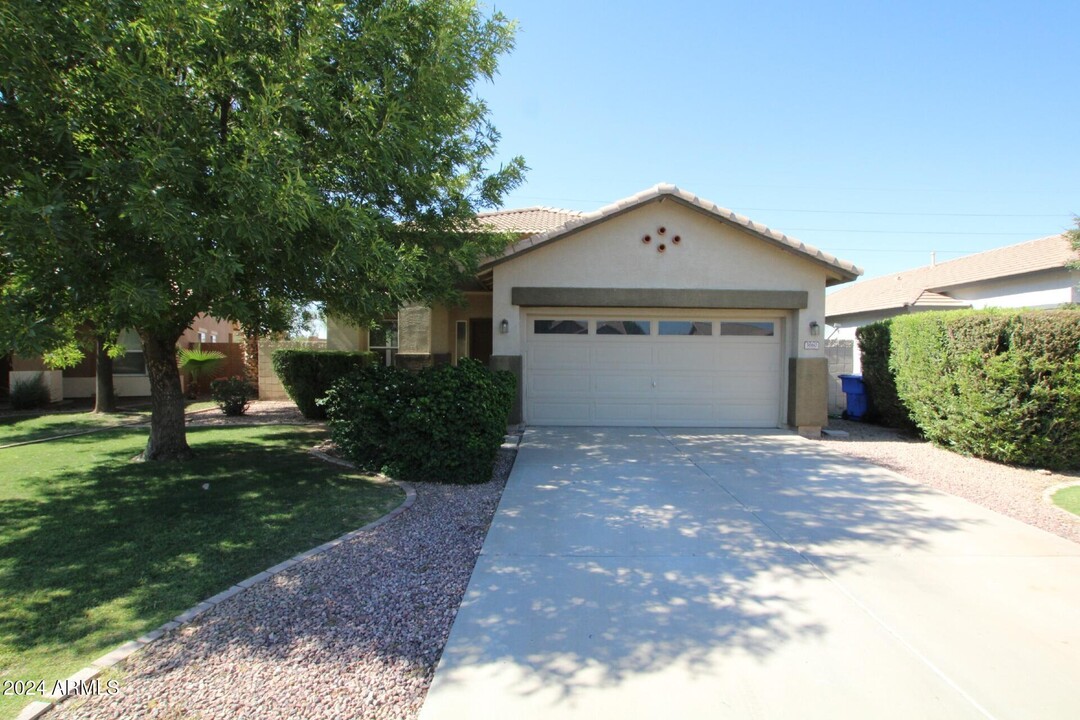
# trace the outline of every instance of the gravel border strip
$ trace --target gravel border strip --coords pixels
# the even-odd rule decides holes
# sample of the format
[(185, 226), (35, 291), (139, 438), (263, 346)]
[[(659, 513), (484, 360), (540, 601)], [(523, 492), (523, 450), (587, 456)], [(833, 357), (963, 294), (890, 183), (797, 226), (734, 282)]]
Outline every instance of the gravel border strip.
[(908, 479), (969, 501), (993, 511), (1076, 543), (1080, 543), (1080, 517), (1055, 505), (1050, 498), (1051, 494), (1064, 487), (1080, 484), (1080, 473), (1013, 466), (959, 454), (899, 431), (867, 423), (830, 419), (831, 428), (846, 433), (846, 437), (823, 437), (820, 442), (822, 446), (845, 455), (857, 457), (895, 472)]
[[(378, 482), (398, 485), (407, 495), (400, 505), (372, 522), (292, 557), (240, 582), (186, 610), (171, 620), (133, 640), (127, 642), (98, 658), (66, 679), (55, 683), (67, 689), (77, 687), (79, 683), (93, 680), (104, 670), (119, 664), (166, 633), (189, 623), (220, 603), (252, 587), (269, 579), (303, 561), (337, 546), (367, 531), (389, 522), (412, 507), (416, 501), (416, 490), (411, 484), (379, 474), (374, 476)], [(49, 701), (35, 701), (24, 707), (15, 720), (36, 720), (70, 697), (71, 691), (49, 696)], [(309, 453), (320, 460), (354, 470), (358, 468), (352, 463), (312, 448)]]

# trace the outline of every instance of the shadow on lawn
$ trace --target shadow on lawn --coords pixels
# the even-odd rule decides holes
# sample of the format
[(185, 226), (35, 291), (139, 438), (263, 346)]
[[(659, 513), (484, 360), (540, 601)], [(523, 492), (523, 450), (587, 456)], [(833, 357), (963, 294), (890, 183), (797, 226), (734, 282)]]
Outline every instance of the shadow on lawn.
[(197, 459), (186, 463), (128, 463), (140, 448), (144, 430), (126, 430), (72, 438), (50, 446), (56, 451), (90, 445), (101, 450), (103, 440), (125, 440), (96, 453), (94, 466), (59, 477), (37, 489), (38, 498), (0, 501), (0, 527), (4, 528), (0, 559), (0, 643), (18, 651), (80, 642), (97, 632), (105, 645), (130, 639), (132, 626), (151, 627), (264, 568), (378, 517), (401, 501), (397, 492), (363, 482), (311, 457), (305, 450), (314, 443), (311, 429), (279, 427), (259, 429), (194, 428), (187, 431)]

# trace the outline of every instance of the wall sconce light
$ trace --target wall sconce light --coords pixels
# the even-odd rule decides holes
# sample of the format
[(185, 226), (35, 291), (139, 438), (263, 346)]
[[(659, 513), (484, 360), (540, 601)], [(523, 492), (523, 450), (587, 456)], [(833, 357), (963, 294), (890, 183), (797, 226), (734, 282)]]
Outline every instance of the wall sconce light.
[(499, 330), (500, 334), (508, 334), (509, 330), (509, 325), (508, 320), (504, 318), (500, 322), (499, 326)]
[(820, 324), (816, 321), (811, 321), (809, 324), (810, 335), (815, 337), (820, 334)]

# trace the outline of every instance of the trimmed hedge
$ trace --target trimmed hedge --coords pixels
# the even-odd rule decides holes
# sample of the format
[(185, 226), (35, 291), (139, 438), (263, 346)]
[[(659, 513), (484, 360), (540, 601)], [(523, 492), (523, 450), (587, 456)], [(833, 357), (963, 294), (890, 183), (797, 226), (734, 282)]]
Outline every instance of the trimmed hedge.
[(994, 310), (924, 313), (893, 319), (891, 363), (899, 395), (927, 439), (962, 453), (1009, 463), (1055, 469), (1080, 468), (1080, 311), (1073, 309), (1045, 311), (1010, 311)]
[(516, 378), (507, 371), (491, 372), (475, 360), (461, 359), (457, 367), (443, 366), (415, 372), (375, 365), (353, 372), (336, 383), (321, 403), (326, 411), (333, 440), (347, 457), (366, 469), (379, 470), (401, 480), (452, 483), (481, 483), (490, 479), (495, 456), (502, 443), (515, 392)]
[(856, 336), (859, 342), (863, 380), (869, 403), (868, 419), (886, 426), (911, 431), (916, 430), (907, 408), (898, 397), (894, 374), (890, 366), (891, 335), (890, 330), (890, 320), (886, 320), (856, 328)]
[(372, 364), (376, 358), (373, 353), (325, 351), (292, 349), (278, 349), (272, 353), (273, 368), (289, 396), (297, 405), (304, 417), (311, 419), (326, 419), (325, 410), (316, 402), (326, 395), (331, 386), (338, 380), (351, 372)]

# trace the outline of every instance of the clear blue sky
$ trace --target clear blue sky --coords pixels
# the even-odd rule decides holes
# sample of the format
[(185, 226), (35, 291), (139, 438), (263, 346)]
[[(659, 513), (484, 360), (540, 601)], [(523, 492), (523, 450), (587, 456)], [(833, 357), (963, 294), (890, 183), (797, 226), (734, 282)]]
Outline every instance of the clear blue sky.
[(750, 2), (506, 0), (488, 5), (519, 21), (516, 50), (504, 57), (495, 83), (481, 83), (476, 90), (489, 103), (504, 159), (521, 153), (530, 167), (526, 183), (506, 199), (505, 207), (544, 205), (589, 211), (661, 182), (670, 182), (862, 266), (869, 277), (927, 264), (933, 249), (941, 260), (1064, 231), (1080, 211), (1080, 2), (921, 2)]

